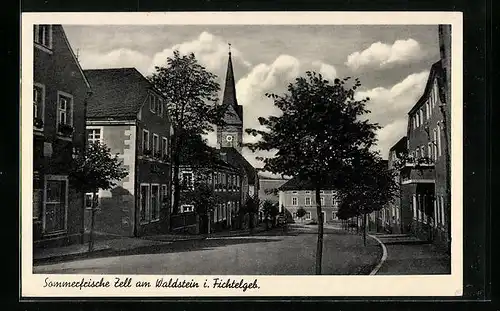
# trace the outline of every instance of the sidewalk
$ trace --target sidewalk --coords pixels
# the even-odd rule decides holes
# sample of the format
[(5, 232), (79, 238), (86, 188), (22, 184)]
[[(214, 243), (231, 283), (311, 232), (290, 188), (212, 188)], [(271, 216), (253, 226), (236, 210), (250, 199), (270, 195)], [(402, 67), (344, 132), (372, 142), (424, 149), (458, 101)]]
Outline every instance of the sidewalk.
[[(126, 237), (98, 232), (95, 233), (94, 251), (88, 253), (88, 242), (81, 244), (74, 244), (69, 246), (39, 249), (33, 250), (33, 260), (34, 264), (38, 264), (58, 261), (91, 258), (99, 257), (123, 251), (159, 245), (167, 245), (182, 241), (213, 239), (218, 239), (228, 237), (251, 235), (249, 229), (226, 231), (213, 233), (209, 235), (205, 234), (191, 235), (170, 234), (145, 236), (139, 238), (131, 237)], [(253, 229), (253, 235), (265, 231), (263, 227), (258, 227)]]
[[(437, 274), (447, 274), (451, 273), (451, 261), (450, 257), (445, 251), (430, 243), (418, 243), (410, 240), (406, 243), (394, 243), (392, 238), (388, 236), (378, 238), (385, 244), (387, 251), (387, 259), (382, 264), (376, 275), (414, 275)], [(390, 242), (387, 245), (384, 241)]]

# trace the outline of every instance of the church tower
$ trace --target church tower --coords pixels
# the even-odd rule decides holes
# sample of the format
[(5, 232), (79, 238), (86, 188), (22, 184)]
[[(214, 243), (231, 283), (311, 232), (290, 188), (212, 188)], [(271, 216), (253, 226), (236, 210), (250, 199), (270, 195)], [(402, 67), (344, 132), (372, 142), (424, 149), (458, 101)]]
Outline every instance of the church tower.
[(217, 143), (221, 148), (228, 147), (234, 147), (240, 154), (242, 149), (243, 129), (243, 107), (238, 104), (236, 96), (235, 82), (231, 56), (230, 43), (229, 45), (229, 52), (228, 63), (225, 82), (222, 104), (228, 106), (226, 114), (224, 118), (225, 124), (224, 126), (217, 126)]

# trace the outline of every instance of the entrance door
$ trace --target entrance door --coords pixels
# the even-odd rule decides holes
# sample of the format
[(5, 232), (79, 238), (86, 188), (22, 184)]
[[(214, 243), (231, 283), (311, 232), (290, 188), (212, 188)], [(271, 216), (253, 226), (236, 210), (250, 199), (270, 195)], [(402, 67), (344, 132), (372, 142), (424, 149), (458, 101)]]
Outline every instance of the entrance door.
[(68, 199), (68, 181), (66, 176), (62, 176), (46, 175), (45, 192), (44, 217), (43, 225), (45, 234), (57, 233), (66, 230), (66, 218)]
[(322, 211), (322, 215), (323, 223), (326, 223), (326, 215), (325, 211)]

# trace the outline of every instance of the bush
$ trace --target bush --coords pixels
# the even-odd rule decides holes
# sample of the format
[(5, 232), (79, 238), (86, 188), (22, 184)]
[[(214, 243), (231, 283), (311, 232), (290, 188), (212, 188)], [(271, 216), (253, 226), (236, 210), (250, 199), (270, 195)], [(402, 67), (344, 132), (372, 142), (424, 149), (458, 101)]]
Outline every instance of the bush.
[(306, 212), (304, 208), (300, 207), (296, 212), (297, 217), (300, 218), (304, 217), (306, 214)]

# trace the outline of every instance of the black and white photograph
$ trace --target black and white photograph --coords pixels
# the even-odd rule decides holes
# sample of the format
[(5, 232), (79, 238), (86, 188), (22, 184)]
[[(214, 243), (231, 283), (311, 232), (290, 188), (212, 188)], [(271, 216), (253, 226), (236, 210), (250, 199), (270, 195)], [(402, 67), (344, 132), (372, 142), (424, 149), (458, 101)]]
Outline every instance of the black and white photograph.
[(97, 296), (130, 293), (141, 295), (274, 295), (307, 295), (313, 287), (322, 287), (315, 295), (367, 295), (356, 286), (371, 286), (374, 294), (405, 295), (404, 289), (436, 294), (460, 294), (462, 269), (461, 134), (462, 17), (454, 13), (385, 13), (384, 18), (376, 13), (339, 13), (294, 15), (276, 14), (276, 19), (257, 13), (134, 13), (44, 14), (23, 14), (23, 64), (22, 133), (23, 159), (23, 198), (22, 216), (23, 286), (32, 295), (68, 295), (62, 291)]

